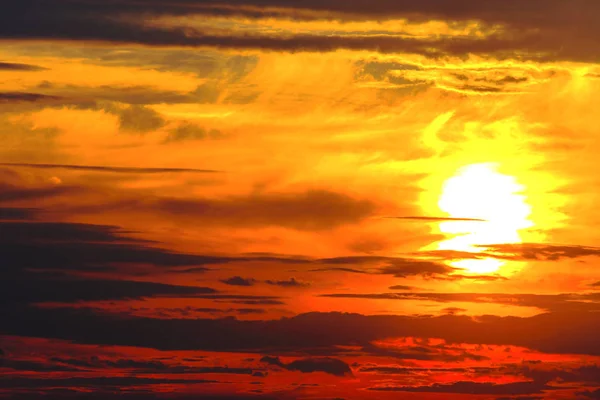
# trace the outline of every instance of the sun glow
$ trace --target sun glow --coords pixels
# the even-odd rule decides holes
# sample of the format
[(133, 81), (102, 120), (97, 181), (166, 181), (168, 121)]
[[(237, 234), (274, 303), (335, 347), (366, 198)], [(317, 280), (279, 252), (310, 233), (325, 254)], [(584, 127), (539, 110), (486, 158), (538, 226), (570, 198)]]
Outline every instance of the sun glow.
[[(485, 245), (504, 243), (518, 243), (522, 241), (519, 231), (534, 226), (529, 219), (531, 209), (523, 193), (524, 187), (513, 177), (497, 172), (497, 164), (483, 163), (469, 165), (460, 169), (455, 175), (445, 181), (438, 203), (439, 208), (451, 217), (464, 220), (447, 221), (440, 223), (440, 230), (451, 237), (437, 244), (439, 249), (480, 253), (485, 252)], [(480, 258), (452, 261), (453, 266), (465, 269), (473, 273), (489, 273), (497, 271), (505, 262), (484, 256)]]

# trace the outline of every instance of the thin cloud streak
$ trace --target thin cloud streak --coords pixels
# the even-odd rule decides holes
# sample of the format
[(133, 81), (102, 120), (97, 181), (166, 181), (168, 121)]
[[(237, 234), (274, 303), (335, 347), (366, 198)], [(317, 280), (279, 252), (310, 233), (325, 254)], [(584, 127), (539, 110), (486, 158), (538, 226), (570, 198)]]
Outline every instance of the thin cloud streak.
[(125, 173), (155, 174), (164, 173), (221, 173), (221, 171), (206, 169), (182, 168), (175, 168), (135, 167), (100, 166), (84, 165), (54, 164), (41, 164), (19, 163), (0, 163), (0, 166), (28, 168), (43, 169), (61, 169), (76, 170), (98, 172)]

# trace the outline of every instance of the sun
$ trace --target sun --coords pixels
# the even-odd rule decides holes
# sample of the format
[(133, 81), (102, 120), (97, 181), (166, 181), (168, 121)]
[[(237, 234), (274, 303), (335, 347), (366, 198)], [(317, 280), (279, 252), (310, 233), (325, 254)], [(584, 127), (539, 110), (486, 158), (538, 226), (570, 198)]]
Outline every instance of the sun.
[[(505, 243), (521, 243), (519, 231), (530, 227), (534, 224), (529, 219), (531, 209), (524, 194), (524, 188), (514, 177), (498, 172), (498, 165), (493, 163), (470, 164), (458, 170), (456, 174), (444, 182), (441, 195), (437, 206), (450, 217), (463, 220), (447, 221), (440, 223), (440, 230), (451, 237), (438, 243), (439, 250), (450, 250), (480, 253), (485, 250), (485, 245)], [(452, 265), (474, 273), (488, 273), (497, 271), (505, 262), (492, 258), (455, 260)]]

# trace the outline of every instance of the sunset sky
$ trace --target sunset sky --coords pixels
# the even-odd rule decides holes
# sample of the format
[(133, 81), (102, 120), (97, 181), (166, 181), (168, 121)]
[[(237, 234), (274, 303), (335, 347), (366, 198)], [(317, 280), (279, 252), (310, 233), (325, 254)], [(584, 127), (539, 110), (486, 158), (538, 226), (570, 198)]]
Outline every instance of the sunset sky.
[(494, 399), (600, 399), (600, 116), (600, 0), (3, 0), (0, 9), (0, 399), (332, 399)]

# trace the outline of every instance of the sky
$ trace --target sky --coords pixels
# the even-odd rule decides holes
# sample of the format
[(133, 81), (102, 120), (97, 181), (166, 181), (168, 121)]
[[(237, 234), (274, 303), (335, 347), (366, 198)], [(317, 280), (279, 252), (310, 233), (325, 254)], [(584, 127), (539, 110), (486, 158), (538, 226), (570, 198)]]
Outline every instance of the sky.
[(0, 399), (330, 399), (465, 399), (469, 400), (600, 399), (600, 217), (596, 209), (600, 198), (600, 130), (596, 115), (600, 97), (600, 3), (596, 0), (3, 0), (0, 15)]

